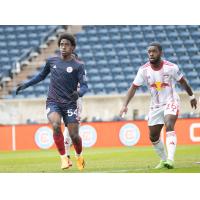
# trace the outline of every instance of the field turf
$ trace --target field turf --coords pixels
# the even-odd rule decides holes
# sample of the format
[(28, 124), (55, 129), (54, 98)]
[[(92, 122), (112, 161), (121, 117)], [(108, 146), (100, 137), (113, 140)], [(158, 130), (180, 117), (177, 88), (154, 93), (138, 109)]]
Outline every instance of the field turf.
[[(176, 156), (175, 169), (166, 169), (158, 170), (152, 169), (159, 163), (159, 159), (151, 146), (145, 147), (131, 147), (109, 148), (90, 148), (84, 149), (84, 157), (86, 161), (86, 167), (83, 172), (88, 173), (200, 173), (200, 145), (195, 145), (191, 146), (177, 146)], [(76, 167), (76, 164), (74, 156), (74, 152), (75, 151), (71, 150), (71, 155), (73, 163), (72, 168), (65, 170), (60, 170), (60, 159), (56, 150), (40, 150), (36, 151), (32, 151), (0, 152), (0, 173), (14, 172), (18, 172), (22, 173), (26, 172), (35, 173), (75, 173), (79, 172)]]

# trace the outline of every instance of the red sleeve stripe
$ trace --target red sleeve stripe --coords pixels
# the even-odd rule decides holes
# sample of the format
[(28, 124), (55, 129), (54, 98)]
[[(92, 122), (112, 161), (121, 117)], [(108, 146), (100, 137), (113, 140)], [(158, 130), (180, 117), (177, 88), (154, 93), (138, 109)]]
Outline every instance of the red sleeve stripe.
[(139, 86), (133, 83), (132, 84), (133, 86), (138, 87), (139, 87)]

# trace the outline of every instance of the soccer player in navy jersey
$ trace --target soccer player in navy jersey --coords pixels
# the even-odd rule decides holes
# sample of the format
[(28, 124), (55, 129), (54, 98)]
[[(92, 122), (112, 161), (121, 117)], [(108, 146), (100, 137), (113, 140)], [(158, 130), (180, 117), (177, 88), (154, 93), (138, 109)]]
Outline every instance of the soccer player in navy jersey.
[[(18, 95), (19, 91), (36, 84), (45, 79), (50, 72), (51, 74), (48, 95), (46, 103), (47, 115), (49, 121), (52, 126), (53, 130), (53, 138), (59, 153), (61, 157), (61, 168), (65, 169), (69, 168), (69, 160), (67, 156), (65, 151), (63, 134), (61, 128), (61, 121), (62, 117), (65, 124), (68, 128), (70, 136), (76, 152), (77, 164), (78, 169), (81, 170), (84, 168), (85, 163), (82, 154), (82, 142), (81, 138), (78, 133), (79, 131), (79, 124), (77, 118), (77, 99), (82, 96), (87, 92), (88, 88), (84, 66), (84, 64), (73, 57), (73, 51), (75, 50), (76, 44), (75, 38), (70, 34), (62, 34), (58, 40), (58, 45), (60, 49), (60, 55), (56, 57), (52, 57), (46, 60), (46, 64), (40, 73), (27, 82), (18, 86), (16, 93)], [(78, 82), (80, 85), (80, 90), (77, 92), (77, 88)]]

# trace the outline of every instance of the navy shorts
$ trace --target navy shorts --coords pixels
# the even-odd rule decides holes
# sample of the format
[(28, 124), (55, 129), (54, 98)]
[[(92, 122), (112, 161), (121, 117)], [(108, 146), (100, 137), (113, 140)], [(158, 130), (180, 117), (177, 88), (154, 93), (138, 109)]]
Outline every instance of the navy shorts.
[(62, 117), (65, 125), (66, 127), (68, 123), (79, 123), (77, 119), (77, 108), (74, 106), (69, 106), (65, 104), (61, 104), (54, 102), (48, 102), (46, 103), (46, 107), (47, 117), (50, 113), (55, 112), (59, 113)]

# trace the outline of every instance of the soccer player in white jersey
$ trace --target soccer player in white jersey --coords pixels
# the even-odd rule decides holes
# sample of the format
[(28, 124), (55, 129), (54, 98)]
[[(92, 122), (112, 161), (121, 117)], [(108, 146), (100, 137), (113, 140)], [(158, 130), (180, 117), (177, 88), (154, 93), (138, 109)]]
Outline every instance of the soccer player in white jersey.
[[(140, 67), (134, 80), (128, 91), (122, 109), (121, 107), (120, 116), (123, 116), (128, 110), (128, 105), (131, 99), (133, 98), (138, 87), (145, 84), (148, 88), (150, 92), (151, 96), (151, 101), (149, 113), (148, 118), (148, 123), (150, 140), (155, 149), (156, 152), (161, 159), (159, 164), (155, 167), (156, 169), (167, 168), (169, 169), (174, 168), (174, 156), (176, 148), (177, 140), (176, 133), (174, 129), (175, 124), (178, 116), (179, 109), (180, 99), (178, 95), (175, 90), (175, 82), (179, 82), (185, 90), (189, 96), (191, 107), (196, 109), (197, 105), (197, 101), (193, 93), (191, 88), (176, 64), (167, 61), (162, 59), (162, 47), (159, 43), (155, 42), (150, 44), (147, 50), (149, 61), (144, 65)], [(164, 145), (160, 138), (160, 134), (163, 127), (164, 124), (166, 128), (166, 141), (167, 153), (166, 153)]]

